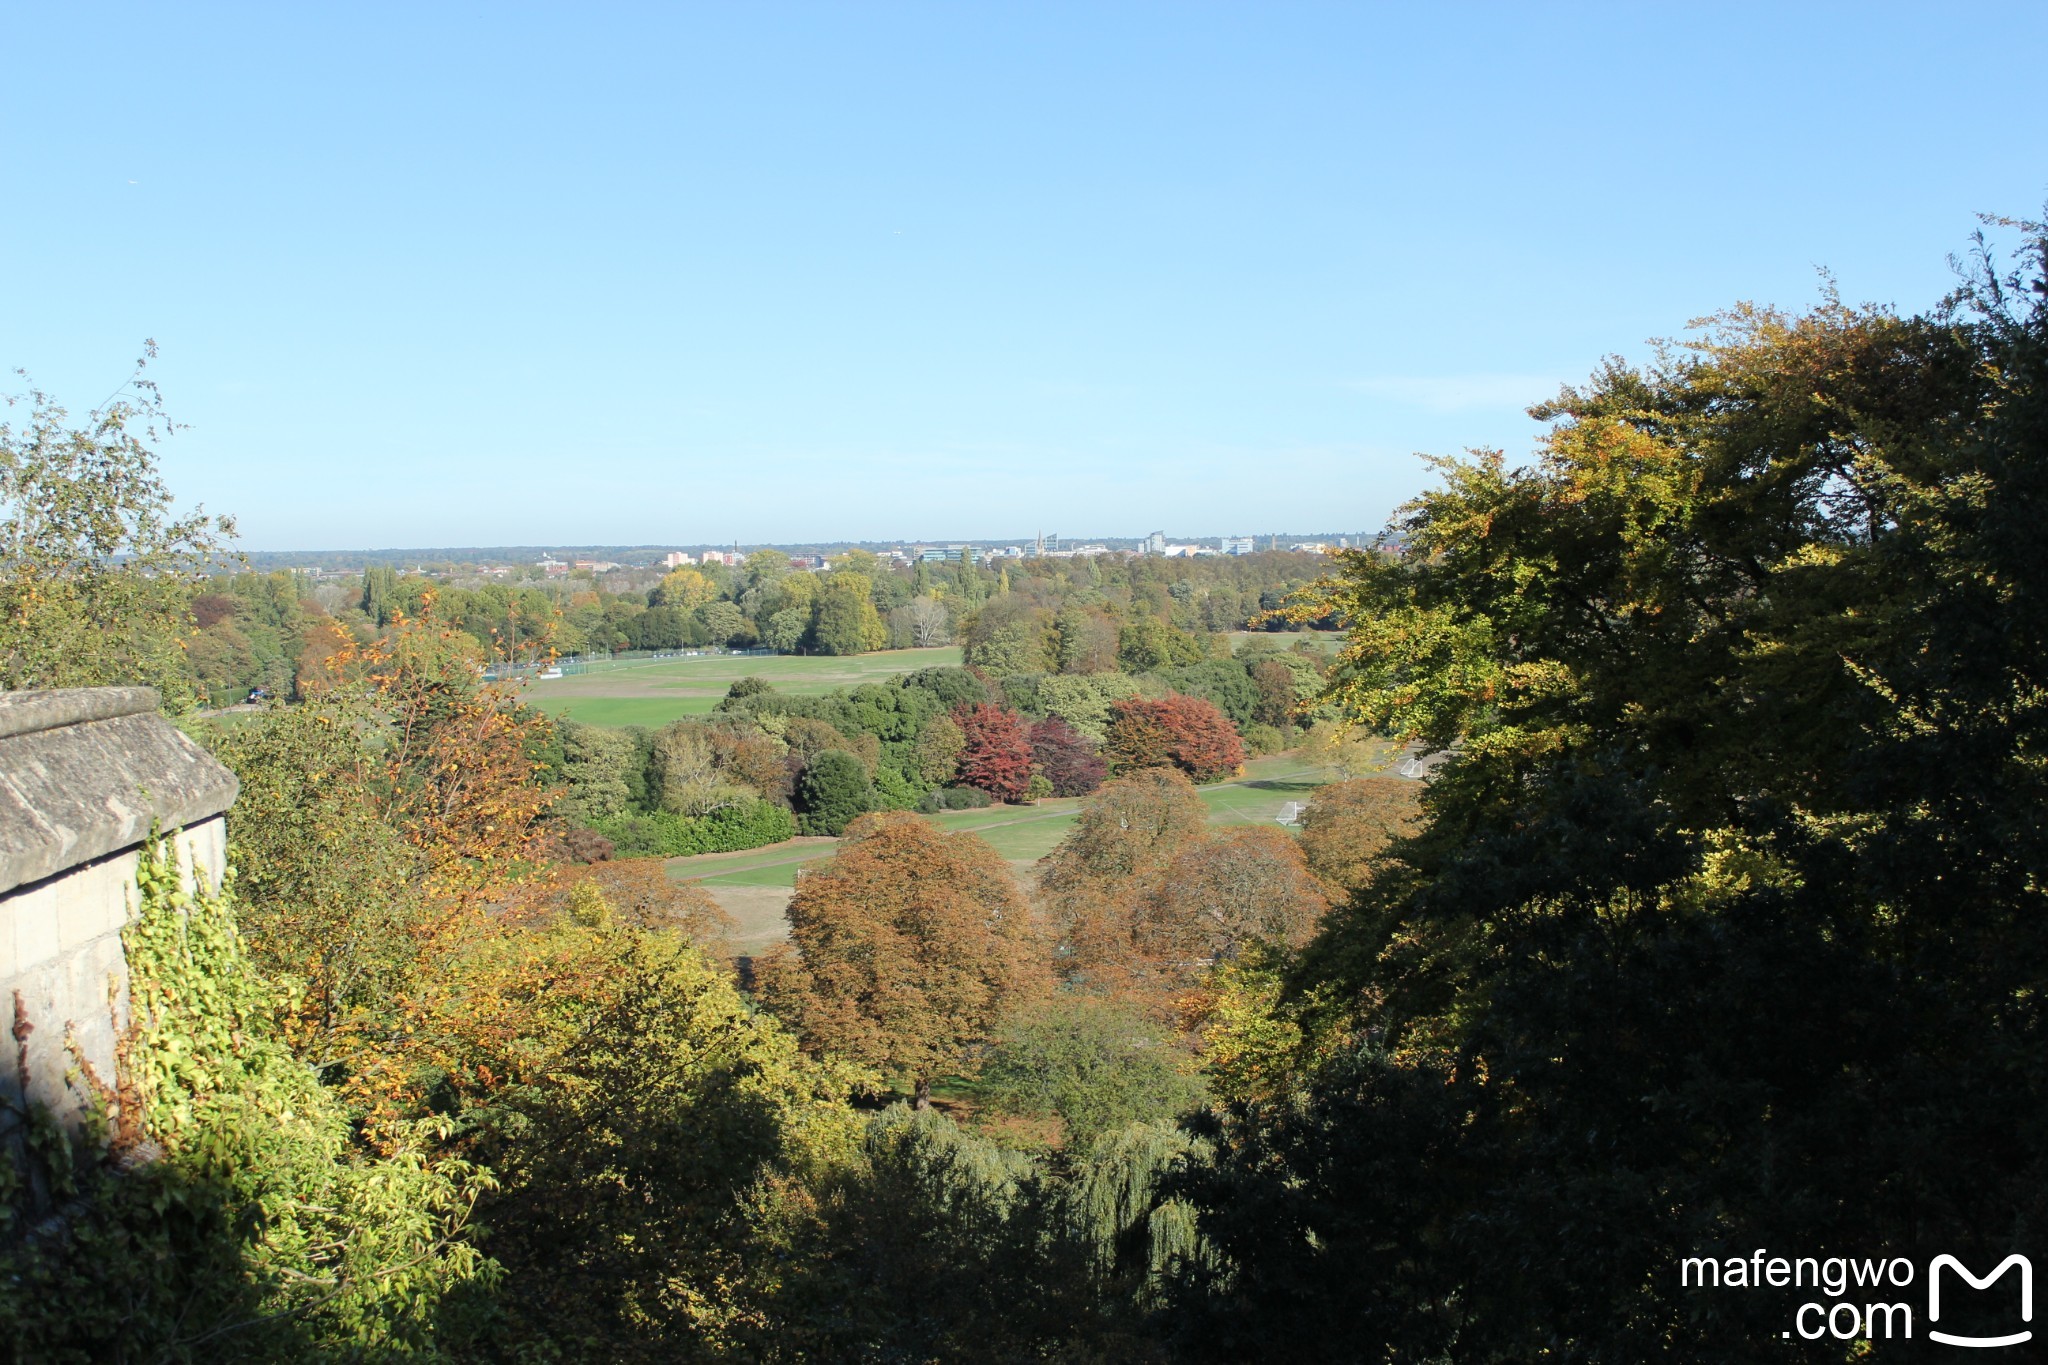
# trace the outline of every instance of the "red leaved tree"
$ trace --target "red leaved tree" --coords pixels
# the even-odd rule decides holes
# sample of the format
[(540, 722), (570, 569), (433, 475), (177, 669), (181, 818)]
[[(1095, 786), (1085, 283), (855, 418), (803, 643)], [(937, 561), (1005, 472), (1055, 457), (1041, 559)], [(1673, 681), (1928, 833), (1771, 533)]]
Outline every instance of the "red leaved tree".
[(1032, 774), (1033, 752), (1017, 714), (991, 702), (959, 707), (953, 716), (965, 739), (959, 762), (960, 780), (1008, 803), (1023, 799)]
[(1212, 782), (1235, 773), (1246, 759), (1241, 738), (1227, 717), (1212, 702), (1175, 693), (1161, 699), (1129, 698), (1114, 703), (1103, 752), (1118, 773), (1168, 765), (1179, 769), (1195, 782)]
[(1089, 739), (1056, 715), (1036, 723), (1029, 730), (1029, 743), (1037, 770), (1051, 783), (1053, 795), (1062, 797), (1087, 796), (1100, 786), (1107, 774), (1107, 765)]

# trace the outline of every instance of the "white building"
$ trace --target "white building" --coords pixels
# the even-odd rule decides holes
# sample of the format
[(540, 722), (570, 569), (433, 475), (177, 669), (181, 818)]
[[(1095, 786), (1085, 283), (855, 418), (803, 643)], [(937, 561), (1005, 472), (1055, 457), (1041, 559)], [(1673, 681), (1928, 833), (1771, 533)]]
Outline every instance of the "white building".
[(686, 552), (673, 551), (665, 555), (662, 561), (663, 568), (672, 569), (694, 565), (696, 561), (694, 557)]
[(1255, 553), (1254, 537), (1249, 536), (1225, 537), (1221, 539), (1221, 550), (1223, 554), (1237, 556)]

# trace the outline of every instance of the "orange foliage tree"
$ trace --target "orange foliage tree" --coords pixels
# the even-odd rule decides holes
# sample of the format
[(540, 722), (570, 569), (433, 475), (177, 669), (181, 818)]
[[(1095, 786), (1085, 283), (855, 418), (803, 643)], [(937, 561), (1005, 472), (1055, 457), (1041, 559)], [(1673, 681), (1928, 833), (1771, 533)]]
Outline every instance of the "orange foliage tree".
[(1104, 754), (1117, 772), (1173, 766), (1197, 782), (1210, 782), (1235, 774), (1246, 759), (1242, 741), (1234, 726), (1214, 704), (1199, 698), (1175, 694), (1160, 699), (1128, 698), (1114, 703), (1106, 731)]
[(1301, 847), (1293, 837), (1276, 828), (1240, 827), (1220, 831), (1186, 846), (1167, 866), (1154, 889), (1135, 905), (1131, 923), (1132, 946), (1158, 979), (1190, 981), (1212, 962), (1255, 942), (1292, 948), (1302, 945), (1330, 904), (1326, 892), (1308, 870)]
[(1393, 841), (1414, 832), (1420, 821), (1421, 783), (1395, 777), (1367, 777), (1329, 784), (1316, 791), (1301, 819), (1301, 845), (1311, 871), (1339, 893), (1363, 886), (1380, 856)]
[(1032, 775), (1033, 755), (1031, 746), (1016, 713), (991, 702), (959, 707), (952, 715), (963, 736), (964, 746), (958, 761), (959, 780), (1005, 802), (1022, 801)]
[(1050, 981), (1026, 902), (1002, 858), (971, 833), (947, 834), (911, 813), (887, 812), (863, 816), (847, 828), (837, 855), (821, 870), (804, 874), (788, 909), (791, 943), (780, 947), (758, 967), (763, 993), (771, 1009), (797, 1029), (807, 1047), (907, 1076), (918, 1108), (927, 1107), (932, 1076), (959, 1064), (1013, 1003), (1044, 990)]
[(1152, 768), (1123, 775), (1103, 786), (1087, 803), (1063, 840), (1039, 865), (1039, 885), (1052, 916), (1058, 940), (1058, 966), (1064, 975), (1091, 986), (1119, 991), (1133, 985), (1129, 921), (1135, 903), (1152, 888), (1179, 851), (1204, 837), (1209, 811), (1185, 776), (1174, 768)]

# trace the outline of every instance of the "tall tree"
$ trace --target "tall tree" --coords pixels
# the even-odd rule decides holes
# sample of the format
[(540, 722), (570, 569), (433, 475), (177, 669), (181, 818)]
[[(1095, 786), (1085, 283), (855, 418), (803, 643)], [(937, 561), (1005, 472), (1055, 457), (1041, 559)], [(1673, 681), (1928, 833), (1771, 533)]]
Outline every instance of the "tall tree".
[(802, 878), (789, 906), (790, 943), (763, 962), (760, 974), (768, 1004), (799, 1031), (808, 1047), (892, 1071), (910, 1081), (917, 1108), (927, 1106), (933, 1076), (960, 1064), (1010, 1006), (1046, 987), (1046, 968), (1023, 896), (999, 855), (971, 833), (946, 834), (914, 814), (891, 812), (866, 816), (850, 825), (833, 860)]

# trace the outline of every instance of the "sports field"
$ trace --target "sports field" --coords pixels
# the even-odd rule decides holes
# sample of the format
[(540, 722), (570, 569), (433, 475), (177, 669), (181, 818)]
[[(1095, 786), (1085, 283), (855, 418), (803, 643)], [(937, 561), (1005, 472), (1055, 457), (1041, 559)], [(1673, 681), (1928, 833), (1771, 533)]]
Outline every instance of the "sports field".
[[(834, 839), (804, 838), (757, 850), (670, 860), (669, 875), (701, 884), (736, 921), (735, 952), (759, 952), (786, 935), (784, 913), (800, 867), (829, 858), (838, 844)], [(1333, 778), (1327, 770), (1307, 764), (1298, 755), (1284, 754), (1253, 760), (1239, 779), (1198, 789), (1215, 825), (1259, 824), (1274, 821), (1288, 801), (1298, 801)], [(1001, 806), (927, 816), (945, 829), (973, 831), (1020, 870), (1052, 851), (1072, 824), (1085, 799), (1049, 799), (1034, 806)]]
[(709, 713), (734, 681), (745, 676), (760, 676), (785, 693), (812, 694), (878, 681), (923, 668), (961, 663), (957, 646), (838, 657), (774, 656), (713, 656), (642, 663), (626, 661), (559, 679), (530, 681), (523, 699), (544, 712), (602, 726), (660, 726), (682, 717)]

